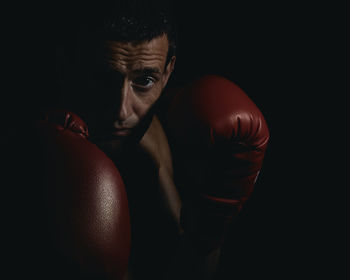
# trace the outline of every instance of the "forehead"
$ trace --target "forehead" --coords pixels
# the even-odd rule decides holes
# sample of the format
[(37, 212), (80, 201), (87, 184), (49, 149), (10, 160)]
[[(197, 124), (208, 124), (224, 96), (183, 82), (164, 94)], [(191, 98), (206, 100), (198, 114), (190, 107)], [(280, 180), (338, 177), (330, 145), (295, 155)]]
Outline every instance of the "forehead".
[(161, 69), (165, 66), (168, 50), (168, 40), (165, 35), (153, 39), (150, 41), (138, 43), (126, 42), (106, 41), (103, 45), (103, 61), (110, 67), (114, 68), (118, 70), (124, 71), (148, 67), (157, 68)]

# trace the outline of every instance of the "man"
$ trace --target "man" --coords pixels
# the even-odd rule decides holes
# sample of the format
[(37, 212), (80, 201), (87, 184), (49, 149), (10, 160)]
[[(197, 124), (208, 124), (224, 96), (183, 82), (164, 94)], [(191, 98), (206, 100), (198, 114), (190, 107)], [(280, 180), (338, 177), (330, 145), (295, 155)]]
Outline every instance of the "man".
[[(69, 102), (62, 102), (61, 106), (77, 113), (86, 121), (92, 141), (98, 145), (116, 164), (121, 173), (126, 186), (130, 206), (133, 249), (130, 261), (130, 274), (137, 278), (139, 272), (152, 274), (154, 278), (159, 277), (164, 273), (163, 268), (169, 265), (181, 234), (180, 219), (181, 200), (174, 183), (171, 154), (166, 135), (156, 114), (162, 94), (175, 67), (176, 29), (171, 17), (158, 1), (120, 1), (107, 13), (103, 8), (101, 17), (88, 19), (79, 24), (74, 44), (69, 50), (65, 49), (65, 62), (60, 61), (61, 85), (63, 96), (69, 97)], [(157, 264), (152, 268), (149, 263)], [(72, 96), (76, 101), (72, 102)], [(142, 183), (144, 188), (140, 189)]]
[[(99, 161), (94, 157), (88, 157), (90, 149), (85, 138), (80, 147), (81, 135), (87, 138), (86, 122), (89, 132), (89, 141), (97, 145), (114, 163), (121, 175), (126, 189), (131, 228), (131, 249), (128, 279), (138, 279), (149, 277), (156, 279), (212, 279), (218, 263), (222, 241), (228, 225), (249, 196), (260, 169), (268, 137), (267, 127), (261, 114), (239, 88), (221, 77), (206, 76), (183, 90), (171, 90), (166, 86), (175, 67), (176, 30), (161, 1), (117, 1), (113, 6), (103, 2), (102, 8), (77, 18), (77, 24), (70, 26), (74, 34), (58, 50), (58, 96), (48, 107), (59, 108), (76, 114), (66, 113), (63, 125), (54, 127), (56, 137), (54, 147), (69, 146), (70, 151), (59, 167), (60, 172), (53, 172), (49, 185), (68, 186), (68, 192), (78, 184), (80, 206), (94, 206), (98, 200), (98, 221), (93, 226), (92, 234), (86, 238), (94, 244), (83, 245), (83, 254), (90, 252), (93, 259), (96, 254), (89, 251), (90, 247), (97, 248), (107, 240), (110, 232), (108, 226), (114, 216), (119, 220), (118, 204), (109, 209), (109, 198), (103, 186), (101, 192), (91, 191), (92, 203), (85, 203), (80, 194), (85, 195), (87, 185), (74, 183), (88, 177), (88, 186), (97, 185), (110, 176), (103, 176), (102, 180), (90, 179), (89, 169), (82, 168), (91, 161), (95, 171), (99, 168)], [(86, 225), (77, 218), (83, 229), (90, 228), (89, 210), (78, 207), (84, 214)], [(116, 253), (107, 246), (95, 253), (110, 256)], [(70, 180), (64, 169), (80, 158), (70, 171), (75, 180)], [(52, 160), (47, 168), (49, 172), (56, 167), (56, 160)], [(85, 232), (79, 228), (78, 235), (84, 240)], [(94, 235), (100, 231), (107, 230), (95, 240)], [(104, 158), (102, 166), (109, 166)], [(62, 157), (59, 151), (54, 157)], [(172, 164), (176, 163), (176, 175)]]

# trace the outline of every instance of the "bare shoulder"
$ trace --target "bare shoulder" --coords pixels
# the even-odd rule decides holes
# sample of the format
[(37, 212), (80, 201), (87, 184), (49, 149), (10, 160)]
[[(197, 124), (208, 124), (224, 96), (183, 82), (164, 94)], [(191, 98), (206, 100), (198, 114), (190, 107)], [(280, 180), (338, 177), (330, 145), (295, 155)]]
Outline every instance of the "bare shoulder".
[(160, 121), (156, 115), (153, 118), (150, 126), (143, 137), (140, 142), (140, 147), (143, 149), (151, 156), (158, 168), (162, 167), (167, 169), (167, 171), (172, 173), (172, 160), (171, 153), (167, 137)]

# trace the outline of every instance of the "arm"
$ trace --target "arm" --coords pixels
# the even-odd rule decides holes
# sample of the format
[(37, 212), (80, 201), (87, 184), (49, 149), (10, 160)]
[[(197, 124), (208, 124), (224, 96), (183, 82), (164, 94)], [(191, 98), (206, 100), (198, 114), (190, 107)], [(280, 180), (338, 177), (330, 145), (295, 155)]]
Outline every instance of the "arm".
[[(248, 96), (236, 85), (223, 77), (208, 75), (197, 80), (177, 93), (171, 102), (167, 116), (166, 129), (174, 159), (174, 172), (175, 184), (179, 189), (182, 200), (182, 212), (181, 221), (184, 231), (184, 239), (183, 244), (189, 244), (187, 247), (194, 251), (192, 255), (198, 255), (198, 261), (204, 265), (196, 271), (210, 276), (209, 267), (204, 264), (208, 261), (212, 262), (215, 271), (215, 265), (220, 248), (224, 242), (229, 226), (240, 212), (245, 202), (249, 199), (262, 166), (263, 160), (269, 137), (269, 131), (265, 120), (261, 112)], [(189, 258), (189, 262), (195, 263), (194, 258)]]

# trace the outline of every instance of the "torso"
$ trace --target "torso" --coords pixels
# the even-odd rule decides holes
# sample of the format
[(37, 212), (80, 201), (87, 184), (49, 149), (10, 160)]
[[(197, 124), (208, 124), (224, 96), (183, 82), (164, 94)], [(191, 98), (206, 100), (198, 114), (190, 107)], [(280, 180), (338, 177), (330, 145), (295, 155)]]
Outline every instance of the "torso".
[(173, 168), (171, 151), (168, 142), (167, 137), (160, 121), (157, 116), (154, 116), (150, 126), (141, 140), (139, 144), (142, 149), (151, 157), (158, 170), (158, 177), (160, 188), (160, 190), (166, 206), (169, 206), (169, 210), (174, 218), (179, 222), (180, 216), (181, 200), (175, 185), (173, 177)]
[(139, 143), (138, 148), (134, 150), (127, 165), (124, 165), (121, 169), (128, 195), (129, 204), (132, 226), (132, 251), (130, 261), (129, 274), (133, 275), (137, 279), (145, 273), (151, 273), (153, 264), (158, 263), (160, 268), (164, 268), (177, 245), (178, 238), (181, 233), (180, 224), (180, 217), (181, 201), (174, 182), (173, 177), (172, 156), (165, 132), (158, 118), (154, 116), (150, 126)]

